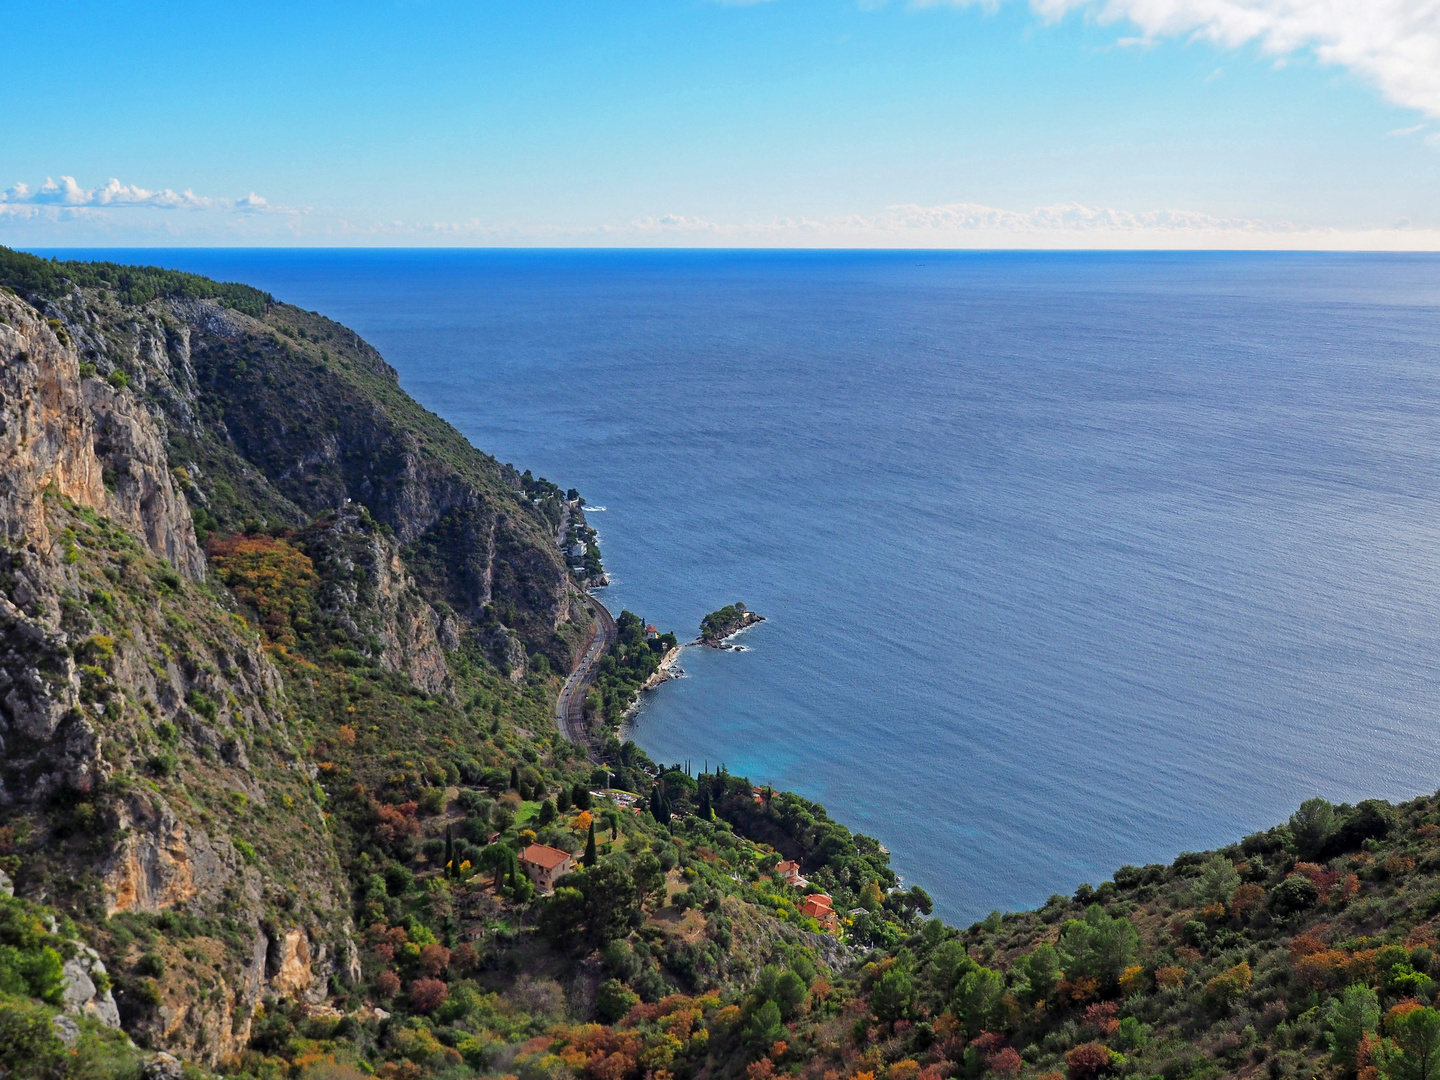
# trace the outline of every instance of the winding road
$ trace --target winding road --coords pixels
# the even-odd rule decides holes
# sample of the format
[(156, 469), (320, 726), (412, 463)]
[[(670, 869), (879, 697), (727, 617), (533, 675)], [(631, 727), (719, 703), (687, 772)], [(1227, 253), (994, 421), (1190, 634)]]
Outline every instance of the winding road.
[(595, 616), (595, 625), (579, 663), (564, 685), (557, 700), (556, 713), (557, 723), (562, 736), (572, 743), (585, 749), (588, 757), (593, 761), (599, 762), (599, 754), (588, 738), (584, 718), (584, 704), (587, 691), (597, 676), (600, 659), (617, 640), (617, 629), (614, 619), (604, 605), (590, 594), (581, 592), (580, 596)]

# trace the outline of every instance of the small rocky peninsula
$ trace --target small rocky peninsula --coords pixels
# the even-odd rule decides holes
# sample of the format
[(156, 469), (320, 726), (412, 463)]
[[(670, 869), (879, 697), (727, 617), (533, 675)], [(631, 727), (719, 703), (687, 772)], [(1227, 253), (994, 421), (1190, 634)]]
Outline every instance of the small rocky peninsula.
[(764, 621), (764, 617), (748, 609), (744, 603), (735, 602), (705, 616), (701, 623), (699, 643), (712, 648), (735, 648), (728, 643), (728, 639), (740, 631), (756, 623)]

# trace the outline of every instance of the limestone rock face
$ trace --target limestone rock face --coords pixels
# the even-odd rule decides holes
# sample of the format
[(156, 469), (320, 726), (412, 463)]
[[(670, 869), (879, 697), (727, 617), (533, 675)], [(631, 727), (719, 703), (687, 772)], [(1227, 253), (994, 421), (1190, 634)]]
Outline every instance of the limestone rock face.
[[(347, 506), (317, 522), (303, 533), (303, 543), (324, 583), (319, 596), (319, 606), (355, 637), (375, 641), (374, 656), (385, 669), (405, 673), (416, 686), (433, 695), (448, 694), (450, 681), (441, 639), (447, 621), (438, 617), (433, 607), (424, 600), (405, 566), (395, 541), (364, 521), (358, 508)], [(458, 646), (458, 634), (452, 627), (448, 632)]]
[(111, 857), (104, 876), (108, 915), (127, 911), (155, 913), (176, 907), (200, 896), (205, 900), (218, 896), (238, 875), (233, 852), (228, 862), (219, 856), (205, 831), (191, 828), (177, 818), (163, 797), (155, 794), (148, 799), (134, 797), (116, 809), (124, 839)]
[(99, 990), (95, 978), (106, 974), (106, 969), (95, 950), (81, 943), (77, 943), (77, 955), (66, 961), (63, 968), (65, 982), (63, 999), (66, 1012), (79, 1015), (88, 1015), (113, 1028), (120, 1027), (119, 1011), (110, 989)]
[(11, 296), (0, 293), (0, 430), (0, 526), (10, 540), (42, 540), (48, 546), (54, 543), (45, 522), (43, 499), (48, 489), (127, 523), (147, 541), (152, 552), (170, 561), (180, 573), (194, 579), (204, 578), (204, 558), (198, 547), (186, 500), (171, 482), (163, 441), (152, 417), (129, 391), (116, 389), (97, 377), (82, 378), (77, 353), (35, 309)]

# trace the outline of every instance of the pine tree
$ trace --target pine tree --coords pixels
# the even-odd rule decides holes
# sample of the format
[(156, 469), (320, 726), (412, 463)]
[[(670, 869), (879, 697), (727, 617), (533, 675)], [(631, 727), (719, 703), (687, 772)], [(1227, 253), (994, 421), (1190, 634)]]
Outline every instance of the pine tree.
[(598, 859), (594, 831), (594, 824), (592, 820), (589, 826), (585, 851), (581, 862), (587, 867), (591, 867), (595, 865)]

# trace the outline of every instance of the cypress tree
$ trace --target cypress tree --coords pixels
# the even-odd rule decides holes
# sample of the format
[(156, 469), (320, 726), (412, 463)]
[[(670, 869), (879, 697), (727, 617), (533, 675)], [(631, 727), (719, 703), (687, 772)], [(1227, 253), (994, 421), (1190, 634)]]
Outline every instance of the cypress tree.
[(509, 784), (510, 790), (520, 791), (520, 783), (518, 769), (515, 765), (511, 767)]
[(713, 818), (710, 792), (707, 784), (701, 787), (698, 813), (701, 819), (705, 821), (709, 821)]
[(594, 866), (597, 861), (597, 853), (593, 820), (589, 826), (585, 851), (582, 860), (583, 865), (590, 867)]
[(455, 873), (454, 861), (454, 850), (451, 826), (447, 825), (445, 832), (445, 877), (453, 877), (459, 876)]

